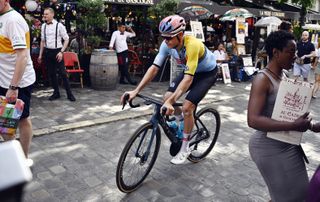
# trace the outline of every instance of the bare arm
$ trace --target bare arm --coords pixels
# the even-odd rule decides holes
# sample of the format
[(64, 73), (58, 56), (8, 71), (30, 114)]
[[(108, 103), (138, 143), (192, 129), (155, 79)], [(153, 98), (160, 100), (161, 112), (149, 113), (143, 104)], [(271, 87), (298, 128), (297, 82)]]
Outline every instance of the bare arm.
[(248, 114), (247, 119), (249, 127), (262, 131), (304, 131), (308, 129), (310, 125), (310, 121), (307, 116), (309, 114), (304, 115), (296, 120), (295, 122), (290, 122), (278, 121), (262, 115), (263, 110), (265, 107), (270, 88), (272, 88), (272, 85), (269, 80), (266, 76), (262, 74), (258, 74), (254, 80), (252, 84), (249, 101), (248, 108)]
[(130, 32), (131, 33), (129, 37), (131, 38), (136, 36), (136, 34), (132, 28), (133, 27), (129, 27), (127, 28), (128, 32)]
[(312, 51), (310, 54), (306, 55), (303, 56), (303, 59), (306, 58), (316, 57), (316, 55), (315, 51)]
[(43, 54), (45, 41), (43, 40), (41, 40), (40, 45), (40, 50), (38, 58), (38, 63), (41, 63), (42, 61), (42, 56)]
[(154, 65), (152, 65), (147, 71), (145, 75), (139, 84), (136, 88), (135, 91), (139, 92), (138, 93), (153, 79), (157, 74), (159, 70), (159, 68)]
[(142, 91), (142, 90), (157, 74), (159, 70), (158, 66), (152, 65), (147, 71), (145, 75), (144, 76), (141, 81), (136, 88), (132, 91), (125, 92), (121, 97), (121, 104), (123, 104), (124, 100), (124, 94), (129, 94), (130, 96), (129, 100), (133, 99), (138, 93)]
[(64, 40), (63, 47), (61, 48), (61, 52), (64, 52), (67, 48), (69, 43), (69, 39), (65, 39), (67, 40)]
[(69, 41), (69, 38), (64, 40), (63, 47), (62, 47), (60, 52), (56, 55), (56, 58), (58, 62), (61, 62), (63, 58), (63, 52), (67, 49)]
[[(17, 61), (15, 67), (14, 73), (10, 84), (11, 85), (16, 87), (19, 86), (20, 81), (23, 75), (27, 64), (28, 58), (28, 50), (26, 49), (16, 49), (15, 51), (17, 55), (16, 60)], [(9, 88), (6, 94), (6, 98), (7, 98), (9, 102), (15, 102), (18, 96), (18, 89), (14, 90), (13, 90)]]
[(28, 58), (28, 50), (26, 49), (16, 49), (15, 51), (17, 55), (15, 69), (12, 80), (11, 81), (11, 85), (16, 86), (18, 86), (21, 79), (23, 75), (27, 64)]

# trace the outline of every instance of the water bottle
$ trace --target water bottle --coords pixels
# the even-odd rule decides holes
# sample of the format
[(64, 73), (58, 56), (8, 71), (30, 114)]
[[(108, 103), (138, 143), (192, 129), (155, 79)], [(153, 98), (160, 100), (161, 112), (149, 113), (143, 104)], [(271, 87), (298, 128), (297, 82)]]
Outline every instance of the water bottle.
[(171, 121), (166, 123), (168, 124), (168, 125), (173, 133), (175, 133), (178, 138), (178, 135), (179, 127), (176, 121)]
[(183, 137), (184, 124), (184, 120), (181, 120), (179, 124), (179, 127), (177, 131), (177, 135), (181, 140)]

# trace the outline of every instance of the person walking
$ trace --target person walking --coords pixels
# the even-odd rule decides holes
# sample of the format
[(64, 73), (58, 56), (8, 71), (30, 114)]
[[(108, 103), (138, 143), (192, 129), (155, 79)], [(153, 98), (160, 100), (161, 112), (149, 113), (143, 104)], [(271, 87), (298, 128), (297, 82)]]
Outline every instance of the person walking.
[[(28, 158), (29, 149), (32, 138), (32, 123), (29, 114), (32, 86), (36, 79), (34, 70), (30, 54), (30, 33), (28, 25), (23, 17), (10, 6), (10, 0), (0, 0), (0, 59), (1, 63), (0, 74), (0, 95), (6, 96), (6, 99), (10, 102), (14, 102), (18, 99), (21, 99), (24, 103), (24, 109), (19, 122), (20, 142), (26, 157)], [(29, 158), (27, 162), (29, 166), (33, 163)]]
[(297, 79), (301, 76), (303, 77), (304, 81), (308, 81), (309, 72), (311, 68), (311, 57), (315, 57), (316, 56), (315, 52), (315, 48), (313, 44), (309, 41), (309, 33), (308, 31), (304, 31), (302, 34), (301, 41), (300, 40), (297, 44), (297, 57), (298, 57), (294, 65), (293, 72), (295, 79)]
[(320, 87), (320, 44), (319, 42), (318, 47), (316, 50), (316, 61), (314, 63), (312, 68), (313, 68), (314, 73), (315, 77), (315, 81), (314, 86), (312, 93), (312, 98), (317, 98), (316, 95)]
[(279, 30), (287, 31), (293, 33), (293, 28), (292, 24), (288, 21), (281, 21), (283, 22), (279, 25), (278, 29), (279, 27)]
[(110, 51), (111, 50), (115, 49), (117, 53), (119, 69), (120, 69), (120, 84), (128, 84), (125, 80), (125, 79), (131, 84), (136, 86), (137, 82), (132, 80), (129, 74), (128, 70), (129, 66), (128, 62), (128, 51), (127, 38), (131, 38), (136, 36), (136, 35), (132, 28), (130, 27), (127, 28), (128, 31), (124, 31), (126, 30), (126, 26), (123, 24), (118, 24), (118, 30), (113, 32), (109, 46)]
[(309, 129), (311, 125), (308, 112), (301, 116), (293, 122), (278, 121), (271, 118), (280, 83), (284, 75), (283, 70), (292, 68), (295, 59), (296, 45), (292, 33), (284, 31), (277, 31), (271, 33), (267, 38), (265, 44), (265, 49), (269, 57), (269, 62), (266, 68), (262, 69), (254, 78), (251, 89), (248, 106), (248, 114), (247, 118), (249, 127), (256, 130), (249, 140), (249, 151), (252, 159), (255, 163), (261, 174), (268, 188), (271, 199), (274, 202), (304, 201), (305, 199), (308, 186), (308, 177), (306, 167), (304, 161), (304, 153), (301, 146), (291, 144), (272, 139), (267, 137), (267, 132), (282, 131), (298, 131), (303, 132)]
[[(53, 19), (55, 14), (53, 8), (45, 8), (43, 18), (45, 22), (41, 28), (41, 36), (40, 51), (38, 61), (40, 64), (42, 61), (42, 57), (44, 54), (44, 61), (48, 71), (52, 86), (54, 90), (53, 94), (49, 98), (50, 101), (55, 100), (60, 98), (59, 86), (58, 84), (57, 71), (63, 80), (64, 86), (67, 93), (67, 98), (71, 101), (77, 101), (71, 91), (69, 81), (66, 72), (63, 59), (63, 53), (66, 49), (68, 45), (69, 41), (69, 37), (66, 31), (65, 26)], [(62, 38), (65, 41), (62, 45)]]

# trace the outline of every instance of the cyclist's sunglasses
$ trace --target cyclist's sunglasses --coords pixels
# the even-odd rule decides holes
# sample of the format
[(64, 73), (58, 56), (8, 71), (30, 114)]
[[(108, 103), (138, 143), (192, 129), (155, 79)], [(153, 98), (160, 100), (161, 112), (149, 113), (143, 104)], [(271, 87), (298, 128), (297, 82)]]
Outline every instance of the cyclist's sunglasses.
[(162, 36), (163, 39), (167, 41), (169, 41), (173, 39), (175, 37), (173, 36), (174, 37), (168, 36)]

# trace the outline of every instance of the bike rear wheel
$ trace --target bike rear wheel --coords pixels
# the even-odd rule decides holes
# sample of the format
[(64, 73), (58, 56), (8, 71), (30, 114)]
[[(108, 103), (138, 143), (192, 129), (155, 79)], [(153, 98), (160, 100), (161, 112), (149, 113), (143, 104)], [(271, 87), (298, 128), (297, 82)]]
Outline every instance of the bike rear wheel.
[[(161, 139), (159, 127), (158, 126), (152, 140), (153, 127), (152, 123), (146, 123), (136, 130), (130, 139), (127, 143), (122, 152), (118, 162), (116, 176), (116, 182), (118, 187), (120, 191), (127, 193), (134, 191), (144, 180), (147, 176), (151, 170), (157, 158), (159, 152)], [(152, 141), (149, 153), (146, 152), (151, 139)]]
[(205, 107), (198, 112), (196, 113), (195, 122), (195, 128), (196, 130), (192, 137), (190, 141), (190, 145), (191, 153), (188, 158), (191, 162), (195, 162), (195, 163), (200, 161), (208, 155), (213, 148), (217, 140), (219, 134), (221, 122), (220, 117), (220, 115), (217, 110), (214, 109), (210, 107)]

